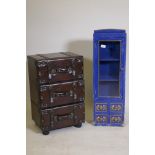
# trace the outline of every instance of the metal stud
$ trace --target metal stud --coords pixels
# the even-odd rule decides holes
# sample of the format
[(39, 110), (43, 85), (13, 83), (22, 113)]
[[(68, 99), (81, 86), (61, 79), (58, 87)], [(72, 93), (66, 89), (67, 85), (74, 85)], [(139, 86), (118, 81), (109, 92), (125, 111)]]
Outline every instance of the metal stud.
[(72, 98), (73, 94), (73, 91), (71, 89), (70, 91), (70, 95)]
[(74, 69), (72, 72), (73, 77), (74, 76), (75, 76), (76, 73)]
[(51, 103), (53, 103), (53, 98), (51, 96)]
[(73, 72), (71, 67), (68, 68), (68, 73), (71, 74), (73, 73), (71, 72)]
[(78, 99), (77, 98), (77, 95), (75, 93), (74, 95), (74, 100)]
[(52, 75), (50, 73), (49, 75), (49, 79), (52, 79)]

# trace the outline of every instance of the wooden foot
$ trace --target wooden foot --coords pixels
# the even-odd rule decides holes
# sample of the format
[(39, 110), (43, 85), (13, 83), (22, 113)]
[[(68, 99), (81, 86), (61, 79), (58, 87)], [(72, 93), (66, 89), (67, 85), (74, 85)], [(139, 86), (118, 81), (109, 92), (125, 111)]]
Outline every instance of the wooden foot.
[(43, 135), (48, 135), (49, 133), (49, 131), (42, 131)]
[(75, 127), (80, 128), (81, 128), (82, 124), (82, 123), (75, 125)]

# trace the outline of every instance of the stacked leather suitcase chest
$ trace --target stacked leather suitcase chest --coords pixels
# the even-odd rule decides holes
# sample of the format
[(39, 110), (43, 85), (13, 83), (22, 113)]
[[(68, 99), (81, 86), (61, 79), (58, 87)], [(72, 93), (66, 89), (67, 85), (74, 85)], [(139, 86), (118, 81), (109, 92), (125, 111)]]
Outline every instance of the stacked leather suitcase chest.
[(55, 129), (62, 128), (70, 126), (80, 127), (85, 120), (84, 94), (83, 66), (83, 57), (79, 55), (69, 52), (65, 52), (63, 53), (40, 54), (36, 55), (28, 56), (28, 62), (29, 76), (30, 86), (31, 104), (32, 118), (35, 122), (37, 126), (41, 128), (43, 134), (49, 134), (49, 131)]

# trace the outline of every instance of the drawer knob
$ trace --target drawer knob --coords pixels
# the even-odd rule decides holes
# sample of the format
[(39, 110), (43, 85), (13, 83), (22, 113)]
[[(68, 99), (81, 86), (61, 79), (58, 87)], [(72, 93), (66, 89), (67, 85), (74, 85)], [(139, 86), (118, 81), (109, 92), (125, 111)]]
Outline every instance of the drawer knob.
[(96, 121), (97, 119), (97, 122), (101, 123), (102, 121), (102, 117), (101, 116), (97, 116)]

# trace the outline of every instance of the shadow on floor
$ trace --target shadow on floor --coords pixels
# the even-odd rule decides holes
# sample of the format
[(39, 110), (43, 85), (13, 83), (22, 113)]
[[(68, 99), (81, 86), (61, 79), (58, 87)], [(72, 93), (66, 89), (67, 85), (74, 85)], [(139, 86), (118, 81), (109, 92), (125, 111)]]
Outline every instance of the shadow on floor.
[(84, 71), (85, 87), (85, 114), (86, 120), (88, 123), (92, 123), (93, 117), (93, 104), (92, 81), (92, 60), (93, 42), (90, 40), (77, 40), (75, 41), (69, 42), (67, 46), (67, 50), (74, 53), (79, 54), (84, 56)]

